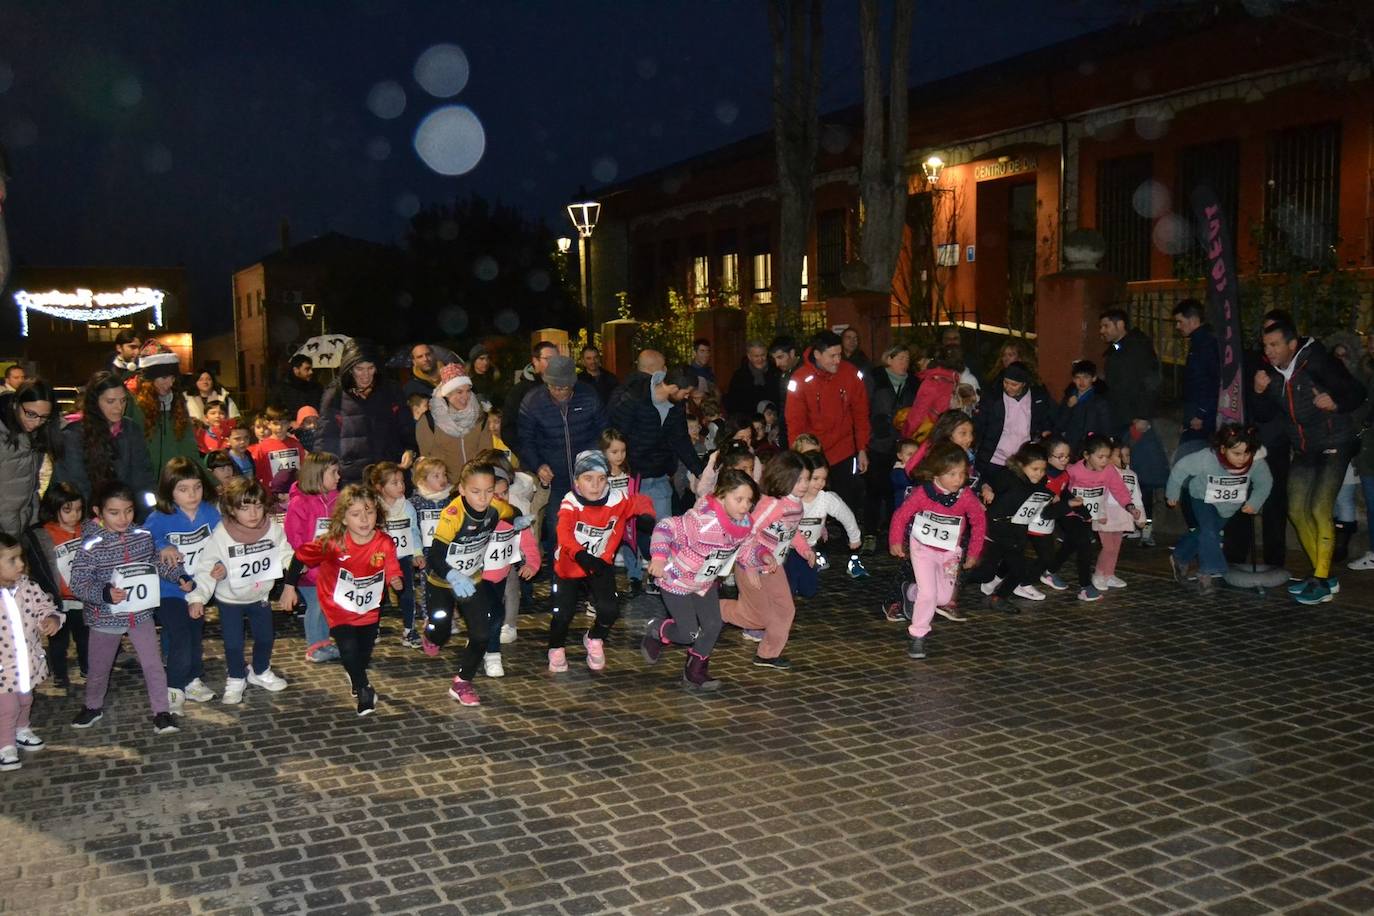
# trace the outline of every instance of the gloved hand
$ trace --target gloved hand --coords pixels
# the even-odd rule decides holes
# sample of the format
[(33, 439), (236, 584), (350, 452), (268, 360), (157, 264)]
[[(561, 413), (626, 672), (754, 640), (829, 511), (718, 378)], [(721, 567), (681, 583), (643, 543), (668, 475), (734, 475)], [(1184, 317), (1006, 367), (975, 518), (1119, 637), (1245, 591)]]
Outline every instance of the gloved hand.
[(521, 515), (514, 518), (511, 522), (512, 528), (516, 531), (521, 531), (530, 526), (533, 522), (533, 516), (527, 515)]
[(581, 550), (575, 556), (576, 562), (590, 575), (596, 575), (608, 565), (604, 561), (585, 550)]
[(476, 589), (476, 584), (473, 579), (454, 570), (450, 570), (445, 577), (451, 587), (456, 598), (467, 598), (472, 596)]

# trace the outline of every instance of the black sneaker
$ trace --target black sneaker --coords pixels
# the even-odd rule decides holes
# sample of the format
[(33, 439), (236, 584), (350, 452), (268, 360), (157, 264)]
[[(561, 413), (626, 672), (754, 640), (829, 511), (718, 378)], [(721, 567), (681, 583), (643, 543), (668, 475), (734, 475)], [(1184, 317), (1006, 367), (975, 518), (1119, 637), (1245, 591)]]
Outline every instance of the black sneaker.
[(770, 668), (777, 670), (790, 670), (792, 666), (789, 660), (781, 656), (773, 658), (767, 658), (756, 655), (753, 660), (753, 665), (757, 667)]
[(365, 686), (358, 692), (357, 703), (357, 714), (359, 717), (371, 715), (375, 711), (376, 701), (376, 694), (374, 689), (369, 686)]
[(643, 584), (643, 594), (653, 596), (660, 595), (661, 592), (655, 581), (651, 578), (646, 578)]
[(154, 729), (157, 734), (169, 734), (178, 732), (180, 730), (173, 715), (169, 712), (160, 712), (153, 715), (153, 725)]
[(1187, 571), (1186, 567), (1179, 563), (1171, 551), (1169, 558), (1169, 563), (1173, 577), (1177, 583), (1181, 585), (1186, 582), (1187, 575)]
[(907, 656), (912, 659), (923, 659), (927, 657), (924, 645), (924, 638), (914, 637), (910, 641)]
[(644, 594), (643, 582), (639, 579), (629, 579), (629, 595), (632, 599)]
[(92, 726), (103, 718), (103, 710), (85, 707), (73, 720), (72, 724), (73, 728), (84, 729)]

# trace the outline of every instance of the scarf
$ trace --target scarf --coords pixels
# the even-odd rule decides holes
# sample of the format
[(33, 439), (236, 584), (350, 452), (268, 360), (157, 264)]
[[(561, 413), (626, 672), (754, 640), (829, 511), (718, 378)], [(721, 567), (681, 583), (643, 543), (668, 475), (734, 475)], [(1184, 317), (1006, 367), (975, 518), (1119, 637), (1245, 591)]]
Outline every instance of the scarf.
[(424, 499), (431, 502), (447, 501), (449, 499), (452, 489), (451, 485), (440, 490), (434, 491), (427, 490), (422, 486), (417, 484), (415, 490)]
[(928, 481), (923, 485), (925, 493), (927, 496), (945, 508), (953, 508), (959, 498), (961, 490), (946, 493), (932, 481)]
[(271, 518), (265, 511), (259, 528), (253, 529), (248, 528), (238, 522), (231, 513), (225, 512), (221, 519), (226, 531), (235, 542), (241, 544), (252, 544), (266, 537), (270, 526)]
[(412, 376), (434, 387), (438, 385), (441, 379), (436, 364), (436, 371), (431, 374), (427, 374), (420, 372), (412, 367)]
[(895, 373), (885, 367), (885, 371), (892, 387), (899, 397), (908, 379), (908, 375), (904, 373), (901, 374)]
[(445, 398), (435, 395), (430, 399), (430, 414), (438, 430), (456, 439), (462, 439), (477, 427), (483, 416), (481, 405), (478, 398), (470, 396), (467, 408), (461, 411), (455, 409)]
[(1230, 463), (1222, 449), (1216, 449), (1216, 455), (1220, 465), (1224, 468), (1233, 471), (1238, 474), (1248, 474), (1253, 464), (1255, 454), (1252, 452), (1249, 457), (1243, 464), (1237, 465)]

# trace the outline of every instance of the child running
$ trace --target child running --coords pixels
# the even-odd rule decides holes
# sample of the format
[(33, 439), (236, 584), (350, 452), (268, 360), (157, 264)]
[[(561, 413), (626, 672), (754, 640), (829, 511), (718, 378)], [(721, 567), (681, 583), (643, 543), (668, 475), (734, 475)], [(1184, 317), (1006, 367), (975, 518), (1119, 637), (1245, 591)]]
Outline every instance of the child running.
[(318, 567), (316, 586), (319, 603), (356, 698), (358, 717), (374, 713), (378, 697), (368, 679), (368, 669), (376, 639), (383, 588), (400, 589), (400, 569), (392, 539), (378, 526), (379, 506), (377, 496), (364, 486), (351, 483), (338, 496), (324, 534), (297, 547), (287, 575), (281, 603), (288, 609), (295, 605), (297, 598), (295, 587), (305, 567)]
[(1140, 514), (1117, 470), (1109, 465), (1113, 444), (1111, 438), (1089, 436), (1083, 447), (1081, 460), (1071, 465), (1067, 470), (1069, 492), (1081, 503), (1062, 517), (1060, 526), (1063, 533), (1063, 543), (1055, 559), (1055, 571), (1071, 553), (1076, 555), (1080, 582), (1079, 600), (1091, 603), (1101, 599), (1104, 587), (1126, 587), (1124, 582), (1112, 576), (1113, 582), (1100, 574), (1105, 567), (1113, 572), (1122, 539), (1120, 533), (1104, 533), (1102, 553), (1108, 553), (1110, 541), (1115, 547), (1105, 561), (1099, 556), (1095, 569), (1090, 565), (1094, 543), (1093, 522), (1104, 517), (1108, 490), (1133, 518), (1139, 520)]
[(661, 588), (667, 616), (656, 616), (647, 623), (641, 649), (648, 664), (657, 663), (665, 645), (677, 644), (690, 646), (681, 683), (690, 691), (714, 691), (721, 685), (708, 674), (709, 658), (723, 626), (717, 587), (719, 578), (729, 571), (753, 527), (749, 512), (759, 496), (758, 485), (743, 471), (727, 468), (719, 473), (715, 492), (684, 514), (659, 521), (652, 536), (650, 568)]
[(1094, 519), (1093, 526), (1103, 545), (1094, 577), (1094, 585), (1099, 591), (1126, 587), (1126, 582), (1115, 575), (1115, 566), (1123, 542), (1128, 533), (1134, 533), (1148, 522), (1140, 508), (1143, 504), (1137, 474), (1129, 468), (1130, 447), (1114, 442), (1109, 457), (1109, 467), (1117, 471), (1133, 505), (1140, 511), (1134, 516), (1128, 512), (1109, 487), (1102, 518)]
[(48, 638), (47, 659), (55, 686), (64, 689), (70, 686), (68, 655), (68, 646), (75, 641), (80, 675), (84, 678), (88, 670), (88, 632), (84, 621), (81, 603), (70, 590), (71, 569), (76, 552), (82, 547), (81, 528), (86, 515), (84, 498), (68, 482), (51, 482), (40, 503), (39, 522), (29, 530), (29, 553), (35, 562), (32, 572), (36, 581), (49, 592), (65, 615), (62, 627)]
[[(408, 498), (416, 514), (420, 538), (420, 551), (417, 557), (421, 560), (432, 545), (442, 511), (453, 498), (447, 465), (440, 458), (422, 457), (416, 461), (412, 469), (414, 490)], [(415, 564), (411, 578), (414, 598), (414, 612), (422, 621), (427, 615), (424, 563)], [(413, 627), (412, 617), (412, 628), (403, 630), (401, 643), (410, 648), (420, 649), (424, 646), (421, 636)]]
[(1007, 600), (1013, 596), (1032, 601), (1044, 601), (1045, 595), (1035, 586), (1041, 575), (1038, 558), (1032, 563), (1025, 556), (1031, 526), (1044, 520), (1054, 521), (1068, 509), (1043, 485), (1049, 459), (1043, 447), (1035, 443), (1027, 443), (1007, 459), (1004, 468), (991, 471), (991, 483), (995, 496), (986, 509), (988, 531), (980, 564), (967, 579), (973, 583), (985, 583), (982, 587), (990, 608), (1016, 614), (1020, 610)]
[[(1044, 440), (1042, 444), (1047, 456), (1046, 474), (1042, 482), (1060, 509), (1048, 516), (1043, 513), (1028, 524), (1028, 538), (1041, 569), (1040, 584), (1057, 591), (1065, 591), (1069, 587), (1057, 574), (1058, 565), (1056, 561), (1057, 545), (1054, 535), (1058, 522), (1068, 510), (1082, 505), (1082, 501), (1072, 496), (1068, 489), (1069, 478), (1067, 472), (1072, 456), (1071, 445), (1062, 437), (1055, 435)], [(1083, 563), (1091, 564), (1090, 551), (1084, 554)]]
[(52, 637), (64, 623), (64, 616), (50, 596), (26, 576), (22, 546), (17, 538), (0, 532), (0, 771), (18, 770), (23, 765), (18, 752), (32, 753), (43, 749), (45, 742), (29, 727), (34, 689), (47, 678), (48, 668), (42, 641), (44, 636)]
[[(220, 513), (213, 504), (204, 499), (204, 482), (200, 468), (187, 458), (178, 456), (169, 460), (163, 469), (158, 486), (156, 507), (144, 523), (165, 566), (179, 565), (193, 577), (198, 557), (209, 545), (212, 531), (220, 522)], [(164, 579), (160, 581), (161, 601), (154, 618), (161, 627), (165, 652), (170, 711), (181, 716), (186, 698), (201, 703), (214, 699), (214, 691), (204, 684), (202, 637), (203, 633), (203, 614), (194, 613), (189, 602), (194, 583), (189, 580), (174, 583)]]
[[(612, 491), (620, 492), (623, 498), (632, 498), (639, 493), (639, 477), (633, 474), (628, 461), (627, 443), (622, 433), (612, 427), (604, 430), (598, 440), (597, 447), (606, 457), (608, 465), (608, 485)], [(638, 520), (633, 518), (627, 525), (626, 534), (615, 556), (624, 566), (629, 585), (630, 598), (638, 597), (642, 592), (643, 563), (640, 554)]]
[(87, 729), (103, 718), (103, 705), (113, 665), (122, 637), (127, 634), (137, 653), (151, 710), (154, 730), (160, 735), (180, 731), (170, 709), (167, 685), (153, 616), (160, 603), (160, 577), (179, 581), (185, 574), (180, 564), (170, 568), (161, 562), (149, 531), (134, 526), (135, 497), (131, 488), (115, 480), (99, 487), (92, 501), (99, 524), (89, 523), (83, 528), (84, 542), (74, 558), (70, 581), (71, 592), (83, 603), (83, 611), (89, 632), (89, 666), (84, 706), (73, 721), (73, 728)]
[[(271, 499), (256, 478), (238, 476), (220, 492), (219, 505), (222, 517), (207, 543), (198, 553), (194, 570), (195, 588), (187, 598), (191, 617), (198, 621), (203, 618), (205, 603), (214, 597), (219, 610), (227, 674), (222, 701), (226, 706), (241, 703), (247, 684), (275, 693), (286, 689), (288, 682), (270, 669), (274, 635), (269, 596), (294, 554), (280, 524), (266, 512)], [(244, 658), (246, 625), (251, 627), (254, 642), (251, 668), (246, 668)]]
[(962, 563), (964, 570), (976, 566), (983, 547), (986, 531), (985, 511), (981, 502), (968, 487), (969, 463), (965, 450), (951, 442), (931, 448), (916, 470), (918, 485), (894, 514), (889, 531), (890, 552), (894, 557), (903, 558), (908, 552), (903, 542), (910, 521), (909, 548), (916, 589), (912, 619), (908, 630), (911, 640), (907, 654), (910, 659), (926, 658), (925, 642), (937, 606), (948, 602), (956, 584), (961, 558), (961, 543), (966, 523), (969, 530), (967, 554)]
[[(338, 458), (329, 452), (314, 452), (306, 456), (301, 465), (296, 482), (291, 487), (285, 521), (283, 525), (288, 542), (297, 550), (326, 533), (336, 505), (341, 472)], [(307, 661), (319, 663), (339, 660), (339, 650), (330, 640), (329, 626), (317, 595), (317, 571), (311, 567), (304, 572), (297, 586), (297, 593), (304, 608), (304, 627)]]
[(782, 671), (791, 670), (792, 664), (781, 654), (786, 645), (795, 615), (795, 605), (782, 567), (790, 551), (796, 549), (809, 564), (815, 555), (798, 530), (803, 516), (802, 500), (811, 484), (804, 456), (792, 450), (776, 454), (763, 468), (761, 485), (763, 495), (754, 514), (753, 529), (739, 554), (736, 575), (739, 599), (720, 601), (722, 620), (743, 629), (758, 631), (759, 647), (753, 661), (754, 666)]
[(814, 597), (818, 590), (819, 572), (825, 565), (816, 548), (826, 532), (826, 520), (832, 516), (842, 525), (848, 538), (849, 550), (848, 572), (851, 578), (862, 578), (868, 575), (858, 556), (862, 536), (852, 511), (835, 493), (825, 490), (829, 468), (823, 454), (813, 453), (804, 456), (810, 476), (809, 486), (803, 500), (803, 516), (799, 524), (799, 531), (813, 551), (813, 559), (810, 563), (795, 552), (789, 553), (784, 563), (784, 570), (793, 595), (808, 598)]
[(414, 628), (415, 616), (414, 571), (425, 567), (425, 560), (421, 549), (422, 537), (416, 509), (405, 496), (406, 483), (403, 470), (394, 462), (380, 462), (365, 469), (365, 478), (373, 491), (380, 499), (382, 514), (379, 524), (395, 542), (397, 558), (402, 571), (403, 588), (396, 592), (403, 623), (402, 644), (412, 647), (420, 644)]
[[(489, 677), (505, 676), (501, 645), (515, 640), (505, 638), (506, 631), (515, 632), (521, 596), (521, 584), (533, 579), (540, 569), (539, 547), (531, 527), (517, 528), (511, 520), (501, 519), (489, 541), (483, 565), (483, 580), (501, 600), (492, 601), (489, 612), (487, 645), (482, 661), (484, 674)], [(494, 501), (510, 503), (511, 479), (515, 474), (498, 451), (489, 450), (481, 454), (488, 457), (495, 471)], [(518, 566), (518, 574), (511, 573)]]

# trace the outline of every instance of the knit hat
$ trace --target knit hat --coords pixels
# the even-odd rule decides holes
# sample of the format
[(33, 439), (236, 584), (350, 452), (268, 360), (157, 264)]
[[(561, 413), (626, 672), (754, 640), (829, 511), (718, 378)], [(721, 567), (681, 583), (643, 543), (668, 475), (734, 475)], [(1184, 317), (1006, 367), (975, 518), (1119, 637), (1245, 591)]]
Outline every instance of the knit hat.
[(604, 474), (609, 474), (609, 464), (604, 452), (593, 449), (580, 452), (576, 457), (573, 476), (577, 477), (585, 473), (598, 471)]
[(180, 372), (180, 360), (176, 353), (167, 351), (140, 357), (138, 365), (144, 379), (150, 381), (160, 378), (177, 376)]
[(307, 418), (313, 417), (318, 418), (318, 411), (313, 407), (306, 405), (299, 409), (293, 424), (297, 427), (301, 426)]
[(1025, 384), (1029, 384), (1032, 380), (1032, 375), (1029, 369), (1024, 363), (1018, 361), (1010, 364), (1003, 371), (1002, 376), (1004, 379)]
[(469, 352), (468, 361), (470, 363), (474, 362), (479, 358), (483, 356), (489, 356), (489, 352), (483, 344), (480, 343), (473, 346)]
[(542, 377), (545, 384), (558, 387), (573, 387), (576, 382), (575, 366), (570, 356), (556, 355), (549, 359)]
[(451, 393), (461, 388), (471, 388), (472, 383), (471, 378), (464, 373), (461, 367), (456, 364), (445, 364), (440, 371), (440, 382), (434, 392), (440, 397), (446, 397)]

